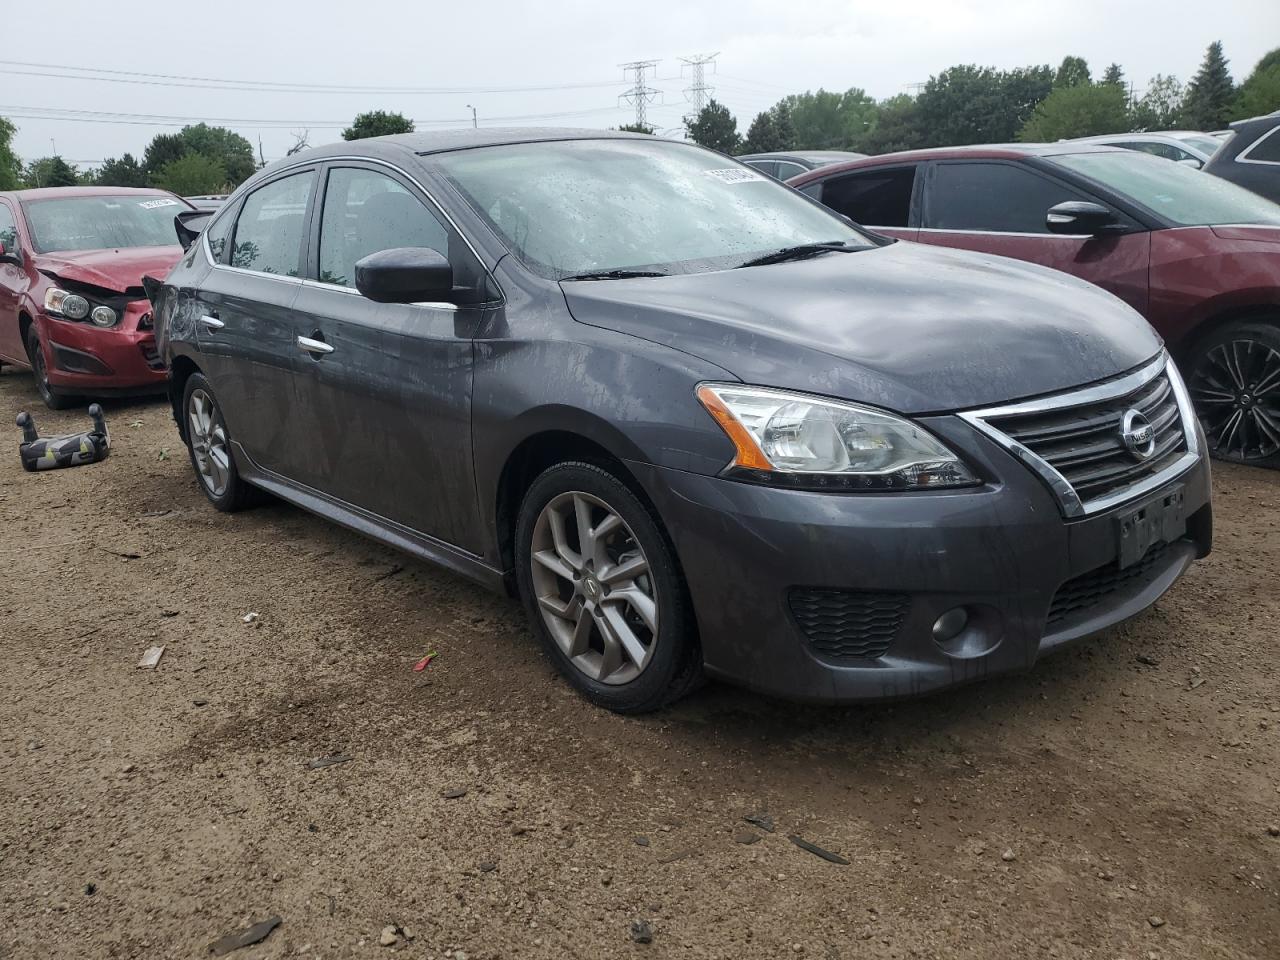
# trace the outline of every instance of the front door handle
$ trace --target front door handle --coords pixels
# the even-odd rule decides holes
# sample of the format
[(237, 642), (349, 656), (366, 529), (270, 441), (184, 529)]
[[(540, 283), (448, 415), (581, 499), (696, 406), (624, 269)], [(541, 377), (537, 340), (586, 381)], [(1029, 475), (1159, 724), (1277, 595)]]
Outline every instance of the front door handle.
[(334, 347), (324, 341), (302, 336), (298, 336), (296, 340), (297, 346), (303, 351), (315, 356), (320, 356), (330, 354), (334, 351)]
[(202, 324), (210, 331), (214, 331), (219, 330), (225, 327), (225, 323), (213, 315), (203, 315), (200, 319)]

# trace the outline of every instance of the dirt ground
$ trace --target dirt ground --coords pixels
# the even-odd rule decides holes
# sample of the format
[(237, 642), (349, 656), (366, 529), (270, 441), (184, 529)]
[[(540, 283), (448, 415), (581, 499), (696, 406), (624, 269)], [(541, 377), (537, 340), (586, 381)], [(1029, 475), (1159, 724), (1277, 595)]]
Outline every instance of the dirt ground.
[[(661, 715), (628, 720), (594, 709), (569, 691), (535, 647), (516, 604), (282, 504), (225, 517), (205, 503), (163, 402), (111, 403), (112, 457), (88, 468), (26, 476), (17, 461), (14, 415), (31, 408), (45, 432), (83, 429), (83, 411), (52, 415), (38, 403), (29, 375), (6, 369), (0, 381), (0, 937), (0, 958), (199, 958), (217, 938), (277, 914), (284, 922), (262, 943), (231, 953), (233, 960), (293, 957), (638, 958), (1273, 958), (1280, 957), (1280, 835), (1280, 743), (1280, 476), (1246, 469), (1216, 469), (1217, 549), (1149, 613), (1105, 636), (1043, 661), (1034, 671), (907, 704), (840, 709), (796, 706), (713, 685)], [(848, 866), (824, 861), (788, 841), (792, 833), (845, 856)], [(166, 648), (155, 672), (135, 667), (152, 644)], [(771, 834), (742, 821), (762, 810), (777, 823)], [(631, 924), (647, 921), (653, 942), (635, 943)], [(314, 770), (307, 763), (337, 753), (351, 760)], [(431, 649), (439, 658), (419, 674), (411, 666)]]

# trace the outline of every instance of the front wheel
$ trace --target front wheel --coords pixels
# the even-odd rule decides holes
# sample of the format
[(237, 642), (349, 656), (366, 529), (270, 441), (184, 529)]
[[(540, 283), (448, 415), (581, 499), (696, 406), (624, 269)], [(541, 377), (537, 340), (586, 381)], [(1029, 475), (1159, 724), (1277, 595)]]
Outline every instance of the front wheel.
[(654, 514), (621, 480), (598, 465), (571, 461), (551, 467), (534, 480), (522, 503), (517, 524), (517, 577), (521, 595), (534, 629), (558, 668), (575, 687), (594, 702), (621, 714), (654, 711), (691, 691), (701, 679), (700, 653), (685, 585), (671, 547)]
[(48, 379), (48, 361), (34, 324), (32, 324), (27, 333), (27, 348), (37, 389), (45, 405), (51, 410), (65, 410), (77, 405), (79, 398), (55, 393)]
[(1261, 467), (1280, 467), (1280, 325), (1261, 321), (1230, 324), (1196, 344), (1188, 358), (1188, 390), (1207, 438), (1211, 455), (1219, 459)]

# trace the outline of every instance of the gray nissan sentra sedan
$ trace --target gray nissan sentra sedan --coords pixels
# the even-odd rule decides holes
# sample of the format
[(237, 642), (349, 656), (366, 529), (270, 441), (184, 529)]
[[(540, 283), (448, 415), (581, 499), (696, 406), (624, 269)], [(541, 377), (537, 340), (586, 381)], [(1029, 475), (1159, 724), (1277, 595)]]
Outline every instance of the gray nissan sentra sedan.
[(417, 134), (345, 143), (294, 156), (258, 172), (213, 215), (184, 214), (188, 253), (152, 296), (174, 412), (202, 490), (219, 510), (241, 509), (262, 490), (492, 587), (517, 592), (557, 668), (592, 701), (623, 713), (656, 709), (692, 689), (705, 674), (791, 698), (840, 701), (910, 696), (1032, 666), (1041, 655), (1146, 609), (1211, 545), (1210, 475), (1185, 389), (1155, 333), (1135, 311), (1097, 287), (1030, 264), (878, 238), (761, 173), (691, 144), (599, 131), (489, 129)]

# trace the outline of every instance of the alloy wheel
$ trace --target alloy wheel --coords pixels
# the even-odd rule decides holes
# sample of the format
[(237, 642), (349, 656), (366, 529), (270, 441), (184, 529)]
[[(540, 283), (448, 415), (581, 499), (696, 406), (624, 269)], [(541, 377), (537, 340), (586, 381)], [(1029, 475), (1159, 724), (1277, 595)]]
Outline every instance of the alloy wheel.
[(1280, 352), (1257, 340), (1236, 339), (1219, 344), (1203, 355), (1192, 374), (1189, 391), (1210, 445), (1220, 455), (1242, 461), (1262, 460), (1280, 452)]
[(193, 455), (200, 480), (212, 496), (219, 497), (226, 492), (231, 476), (227, 434), (219, 412), (210, 395), (202, 389), (196, 389), (191, 394), (188, 410), (188, 421)]
[(648, 559), (625, 520), (604, 501), (585, 492), (569, 491), (552, 498), (542, 510), (534, 526), (530, 556), (533, 591), (543, 620), (556, 644), (578, 671), (598, 682), (615, 685), (631, 682), (650, 664), (659, 631), (659, 602)]

